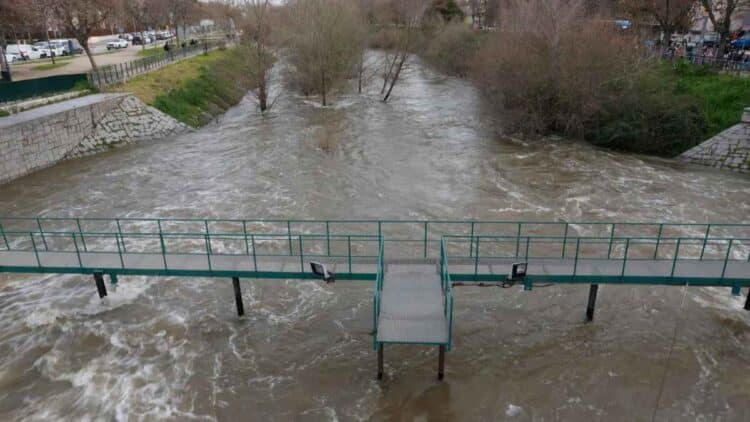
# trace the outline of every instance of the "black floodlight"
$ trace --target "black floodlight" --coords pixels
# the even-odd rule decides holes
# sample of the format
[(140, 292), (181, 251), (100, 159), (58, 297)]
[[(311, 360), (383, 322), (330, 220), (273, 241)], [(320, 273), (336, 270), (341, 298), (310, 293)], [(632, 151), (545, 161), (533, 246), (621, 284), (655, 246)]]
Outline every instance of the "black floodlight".
[(528, 263), (524, 262), (519, 263), (513, 263), (512, 266), (511, 273), (508, 278), (511, 280), (515, 280), (522, 279), (526, 276)]
[(328, 283), (335, 281), (334, 278), (334, 274), (328, 271), (325, 265), (321, 263), (311, 261), (310, 263), (311, 269), (313, 273), (319, 276)]

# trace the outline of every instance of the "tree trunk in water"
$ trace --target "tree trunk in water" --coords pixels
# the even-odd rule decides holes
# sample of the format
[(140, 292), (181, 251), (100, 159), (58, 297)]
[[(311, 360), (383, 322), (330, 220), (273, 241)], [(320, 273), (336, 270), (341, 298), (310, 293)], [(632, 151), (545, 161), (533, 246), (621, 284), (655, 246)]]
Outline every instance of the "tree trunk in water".
[(94, 71), (98, 70), (98, 66), (96, 64), (92, 54), (88, 45), (87, 40), (83, 42), (80, 41), (82, 40), (78, 40), (81, 45), (83, 48), (90, 62), (91, 66)]
[(401, 57), (397, 66), (395, 73), (391, 78), (391, 82), (387, 92), (383, 99), (383, 102), (387, 102), (395, 85), (398, 80), (408, 53), (404, 52)]
[(258, 97), (260, 109), (262, 113), (268, 109), (267, 102), (267, 97), (266, 76), (266, 72), (262, 70), (261, 78), (259, 81)]

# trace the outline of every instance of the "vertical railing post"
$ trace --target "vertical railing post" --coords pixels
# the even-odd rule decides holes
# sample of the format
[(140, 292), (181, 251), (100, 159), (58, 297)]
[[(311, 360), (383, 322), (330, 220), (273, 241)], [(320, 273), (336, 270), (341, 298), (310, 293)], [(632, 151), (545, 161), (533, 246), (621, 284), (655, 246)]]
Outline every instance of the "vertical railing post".
[(327, 219), (326, 222), (326, 233), (327, 251), (327, 255), (330, 256), (331, 255), (330, 240), (330, 223)]
[(76, 220), (78, 231), (82, 241), (82, 245), (85, 252), (87, 252), (87, 247), (84, 235), (83, 234), (81, 225), (80, 220), (80, 218), (76, 218)]
[(257, 273), (258, 269), (257, 262), (257, 258), (255, 242), (254, 234), (251, 234), (251, 242), (253, 253), (253, 259), (254, 269)]
[(304, 272), (304, 258), (303, 243), (302, 236), (301, 233), (298, 237), (299, 244), (300, 260), (301, 272)]
[(480, 253), (480, 236), (477, 236), (477, 240), (475, 248), (474, 265), (474, 272), (475, 282), (478, 272), (478, 265)]
[(530, 236), (526, 236), (526, 240), (525, 255), (525, 261), (528, 261), (529, 256), (530, 240)]
[(428, 221), (425, 221), (424, 224), (424, 252), (423, 254), (424, 258), (427, 258), (428, 238)]
[(662, 236), (663, 228), (663, 223), (659, 224), (659, 228), (658, 231), (656, 244), (654, 253), (653, 258), (655, 260), (657, 259), (661, 236)]
[(730, 239), (729, 242), (726, 255), (725, 256), (723, 267), (721, 275), (721, 279), (724, 279), (725, 274), (732, 246), (733, 240), (735, 239)]
[(676, 264), (679, 256), (680, 243), (681, 243), (682, 238), (678, 238), (677, 241), (675, 253), (674, 255), (670, 277), (674, 277), (674, 273), (676, 268)]
[(246, 220), (243, 220), (243, 232), (244, 240), (246, 248), (246, 254), (249, 255), (249, 251), (248, 238), (246, 224)]
[(36, 218), (37, 225), (40, 233), (41, 238), (42, 238), (45, 249), (45, 251), (49, 251), (48, 247), (44, 233), (42, 227), (41, 223), (39, 218)]
[(168, 268), (166, 254), (166, 249), (163, 235), (160, 231), (159, 235), (163, 260), (165, 270), (169, 269)]
[(204, 233), (204, 238), (206, 249), (207, 260), (208, 266), (209, 271), (212, 271), (211, 255), (210, 242), (207, 232), (205, 235)]
[(6, 234), (1, 223), (0, 224), (0, 234), (1, 234), (7, 250), (10, 250), (10, 246), (8, 242)]
[(574, 277), (577, 273), (577, 264), (578, 264), (580, 241), (580, 237), (576, 237), (576, 246), (574, 262), (573, 275)]
[(567, 238), (569, 227), (569, 223), (566, 222), (565, 225), (564, 237), (563, 242), (561, 255), (561, 259), (564, 259), (565, 257), (565, 251), (567, 242)]
[(701, 260), (703, 259), (705, 250), (711, 227), (711, 223), (707, 225), (706, 233), (705, 233), (702, 247), (700, 257), (699, 259)]
[(126, 244), (125, 246), (124, 239), (121, 228), (120, 219), (118, 219), (120, 218), (116, 219), (116, 223), (121, 242), (122, 242), (122, 248), (124, 253), (127, 253)]
[(469, 241), (470, 250), (469, 257), (473, 256), (473, 243), (471, 240), (472, 239), (473, 239), (475, 231), (475, 223), (473, 220), (471, 223), (470, 230), (470, 243)]
[(351, 244), (351, 236), (347, 234), (348, 260), (348, 271), (350, 275), (352, 272), (352, 263)]
[(121, 263), (121, 268), (125, 269), (124, 261), (122, 253), (122, 249), (120, 245), (119, 234), (115, 234), (115, 238), (117, 246), (119, 259)]
[[(212, 250), (211, 245), (210, 233), (209, 228), (208, 221), (206, 218), (204, 221), (205, 236), (207, 248), (208, 253), (210, 254)], [(210, 262), (210, 257), (209, 260)]]
[(38, 265), (39, 268), (43, 267), (41, 265), (40, 259), (36, 245), (33, 235), (33, 232), (29, 232), (32, 243), (33, 249), (36, 258)]
[(83, 267), (79, 249), (75, 235), (75, 233), (71, 233), (72, 238), (73, 240), (76, 253), (79, 264), (79, 268), (81, 268)]
[(287, 220), (287, 230), (289, 249), (289, 255), (292, 256), (293, 256), (293, 249), (291, 231), (291, 225), (290, 220)]
[(631, 238), (626, 238), (626, 242), (622, 265), (621, 274), (620, 276), (623, 277), (626, 269), (627, 258), (629, 249), (630, 239)]
[(611, 226), (611, 229), (609, 243), (607, 259), (609, 259), (611, 258), (611, 254), (613, 242), (615, 231), (616, 224), (614, 222)]
[(516, 247), (515, 256), (517, 259), (518, 255), (520, 246), (521, 226), (521, 223), (518, 223), (517, 230), (516, 243)]

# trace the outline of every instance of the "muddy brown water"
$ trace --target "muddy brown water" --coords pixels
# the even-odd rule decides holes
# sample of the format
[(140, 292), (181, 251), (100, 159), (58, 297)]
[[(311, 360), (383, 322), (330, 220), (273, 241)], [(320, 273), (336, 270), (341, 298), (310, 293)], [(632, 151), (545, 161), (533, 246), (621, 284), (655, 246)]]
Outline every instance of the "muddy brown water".
[[(1, 275), (0, 290), (0, 419), (7, 420), (602, 420), (746, 420), (750, 411), (750, 314), (741, 309), (744, 298), (732, 297), (725, 288), (602, 286), (594, 323), (583, 324), (586, 286), (552, 286), (533, 290), (467, 287), (455, 288), (454, 347), (447, 355), (446, 381), (436, 381), (436, 348), (403, 346), (386, 348), (386, 380), (375, 381), (376, 355), (372, 349), (372, 289), (365, 282), (340, 282), (330, 285), (298, 280), (242, 280), (246, 317), (236, 318), (230, 280), (124, 277), (102, 303), (88, 277), (51, 275)], [(341, 97), (326, 110), (275, 85), (282, 94), (271, 113), (259, 117), (250, 98), (198, 132), (64, 163), (0, 187), (0, 215), (125, 216), (260, 218), (429, 218), (609, 220), (696, 222), (750, 222), (750, 178), (656, 159), (616, 153), (569, 141), (521, 142), (498, 135), (473, 86), (413, 63), (390, 103), (380, 103), (375, 92)]]

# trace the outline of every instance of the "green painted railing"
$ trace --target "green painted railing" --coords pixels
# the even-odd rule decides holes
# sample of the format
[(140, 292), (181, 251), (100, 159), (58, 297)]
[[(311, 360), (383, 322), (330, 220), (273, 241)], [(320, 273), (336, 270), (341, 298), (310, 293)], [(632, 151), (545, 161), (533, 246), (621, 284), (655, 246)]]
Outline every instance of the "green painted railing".
[[(467, 272), (465, 264), (461, 272), (451, 271), (454, 278), (459, 277), (463, 280), (487, 281), (491, 278), (479, 270), (483, 264), (490, 264), (500, 259), (511, 259), (519, 262), (553, 260), (564, 260), (572, 265), (570, 270), (552, 277), (543, 277), (549, 280), (556, 278), (563, 282), (579, 275), (579, 262), (604, 261), (617, 262), (620, 274), (606, 274), (601, 276), (627, 277), (626, 270), (629, 264), (647, 261), (667, 263), (670, 270), (658, 276), (664, 278), (675, 278), (675, 272), (679, 265), (686, 262), (711, 262), (719, 264), (720, 273), (702, 277), (712, 282), (725, 280), (729, 283), (750, 280), (750, 265), (746, 273), (729, 277), (726, 273), (729, 265), (733, 263), (750, 263), (750, 237), (719, 237), (709, 236), (709, 228), (703, 233), (692, 236), (667, 236), (661, 228), (656, 236), (535, 236), (444, 236), (446, 254), (469, 265), (473, 269)], [(643, 283), (653, 283), (654, 277), (644, 276)], [(639, 276), (628, 276), (632, 281)], [(495, 275), (494, 279), (503, 276)]]
[(449, 271), (449, 267), (447, 249), (445, 241), (445, 238), (441, 239), (440, 262), (440, 267), (441, 281), (444, 297), (444, 312), (448, 321), (448, 342), (446, 346), (449, 351), (451, 349), (452, 341), (453, 304), (453, 297), (452, 290), (453, 282)]
[[(47, 233), (63, 233), (74, 234), (85, 249), (88, 245), (86, 240), (104, 234), (116, 234), (121, 238), (160, 233), (166, 236), (190, 234), (204, 235), (210, 239), (226, 236), (244, 236), (253, 234), (286, 235), (286, 248), (292, 251), (299, 235), (317, 235), (329, 238), (333, 235), (366, 235), (384, 238), (387, 247), (385, 253), (404, 258), (440, 258), (440, 241), (443, 236), (502, 236), (515, 240), (514, 256), (522, 256), (525, 239), (544, 237), (562, 238), (563, 251), (568, 252), (579, 238), (606, 238), (613, 247), (618, 239), (655, 239), (657, 246), (655, 254), (661, 249), (661, 241), (685, 236), (691, 240), (701, 238), (705, 247), (718, 239), (736, 239), (738, 248), (746, 246), (744, 239), (750, 238), (750, 224), (649, 223), (621, 222), (478, 221), (472, 220), (360, 220), (248, 219), (160, 219), (138, 218), (91, 218), (7, 217), (0, 219), (1, 248), (11, 248), (18, 239), (7, 239), (8, 233), (33, 233), (39, 238), (40, 246), (47, 246), (44, 242)], [(466, 243), (469, 256), (475, 256), (482, 240)]]
[(373, 305), (373, 348), (376, 349), (378, 344), (377, 340), (378, 324), (381, 302), (380, 304), (380, 299), (383, 286), (385, 270), (384, 255), (384, 243), (381, 236), (378, 243), (378, 255), (376, 279), (374, 288)]

